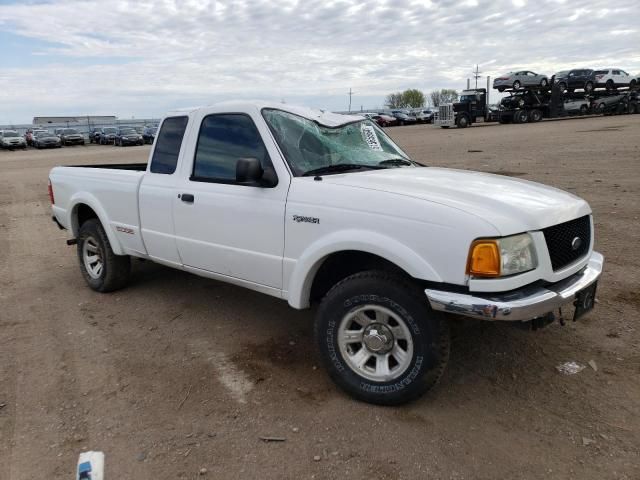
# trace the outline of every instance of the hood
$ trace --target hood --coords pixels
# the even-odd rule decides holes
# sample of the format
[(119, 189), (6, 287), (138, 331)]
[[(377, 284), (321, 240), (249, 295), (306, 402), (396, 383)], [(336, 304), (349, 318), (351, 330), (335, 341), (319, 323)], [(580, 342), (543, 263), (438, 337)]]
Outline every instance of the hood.
[(507, 235), (540, 229), (577, 218), (591, 212), (589, 205), (579, 197), (555, 188), (524, 180), (498, 175), (468, 171), (428, 167), (426, 168), (398, 168), (325, 176), (322, 182), (356, 188), (363, 188), (421, 199), (461, 210), (481, 218), (491, 224), (503, 235)]

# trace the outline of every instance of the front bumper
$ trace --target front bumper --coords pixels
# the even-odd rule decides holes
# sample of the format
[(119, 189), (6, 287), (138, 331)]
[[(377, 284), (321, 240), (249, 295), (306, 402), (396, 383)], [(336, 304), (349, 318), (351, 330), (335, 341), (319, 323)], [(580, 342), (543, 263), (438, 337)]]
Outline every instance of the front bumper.
[(501, 294), (489, 294), (485, 296), (450, 292), (426, 288), (425, 292), (432, 308), (438, 311), (487, 320), (518, 321), (526, 321), (541, 317), (573, 301), (577, 293), (597, 281), (603, 270), (604, 257), (597, 252), (593, 252), (587, 265), (583, 270), (559, 282), (545, 286), (530, 286), (507, 293)]

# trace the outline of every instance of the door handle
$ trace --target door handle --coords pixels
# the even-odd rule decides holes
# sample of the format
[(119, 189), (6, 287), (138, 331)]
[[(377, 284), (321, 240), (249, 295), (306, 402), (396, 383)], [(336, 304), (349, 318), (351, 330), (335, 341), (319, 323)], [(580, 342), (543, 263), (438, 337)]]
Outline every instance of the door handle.
[(193, 203), (194, 201), (194, 196), (193, 194), (183, 193), (184, 194), (179, 194), (178, 197), (184, 202), (189, 203)]

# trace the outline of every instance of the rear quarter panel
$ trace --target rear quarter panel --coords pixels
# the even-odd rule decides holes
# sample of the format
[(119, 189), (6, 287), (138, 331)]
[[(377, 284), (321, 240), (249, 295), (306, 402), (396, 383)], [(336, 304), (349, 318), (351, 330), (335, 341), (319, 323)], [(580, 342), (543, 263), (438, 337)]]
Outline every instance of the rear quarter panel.
[(82, 204), (89, 206), (96, 213), (108, 236), (115, 254), (147, 255), (142, 239), (139, 226), (138, 191), (144, 172), (123, 170), (79, 167), (57, 167), (52, 169), (49, 176), (55, 197), (54, 214), (60, 223), (64, 226), (76, 237), (79, 229), (77, 214), (78, 207)]

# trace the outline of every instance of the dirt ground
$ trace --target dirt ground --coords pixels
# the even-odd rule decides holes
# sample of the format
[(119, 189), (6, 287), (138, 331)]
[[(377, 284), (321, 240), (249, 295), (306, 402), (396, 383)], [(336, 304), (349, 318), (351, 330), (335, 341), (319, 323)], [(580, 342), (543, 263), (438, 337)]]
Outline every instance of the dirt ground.
[[(73, 147), (52, 151), (0, 152), (0, 480), (72, 478), (79, 453), (86, 449), (106, 452), (106, 479), (244, 478), (497, 479), (640, 479), (640, 254), (640, 115), (545, 122), (531, 125), (482, 125), (462, 130), (418, 126), (389, 129), (390, 134), (416, 159), (431, 165), (481, 170), (538, 181), (566, 189), (590, 201), (595, 213), (596, 248), (606, 256), (605, 270), (599, 286), (596, 310), (576, 323), (554, 324), (541, 331), (527, 332), (506, 325), (454, 320), (451, 362), (439, 387), (417, 402), (398, 408), (376, 407), (355, 401), (340, 392), (316, 364), (311, 312), (291, 310), (283, 301), (146, 262), (135, 262), (131, 286), (112, 295), (91, 292), (80, 275), (75, 249), (65, 245), (66, 234), (51, 223), (46, 173), (54, 165), (146, 160), (149, 147)], [(558, 373), (556, 365), (573, 360), (587, 367), (573, 377)], [(283, 437), (283, 442), (265, 442), (259, 437)]]

